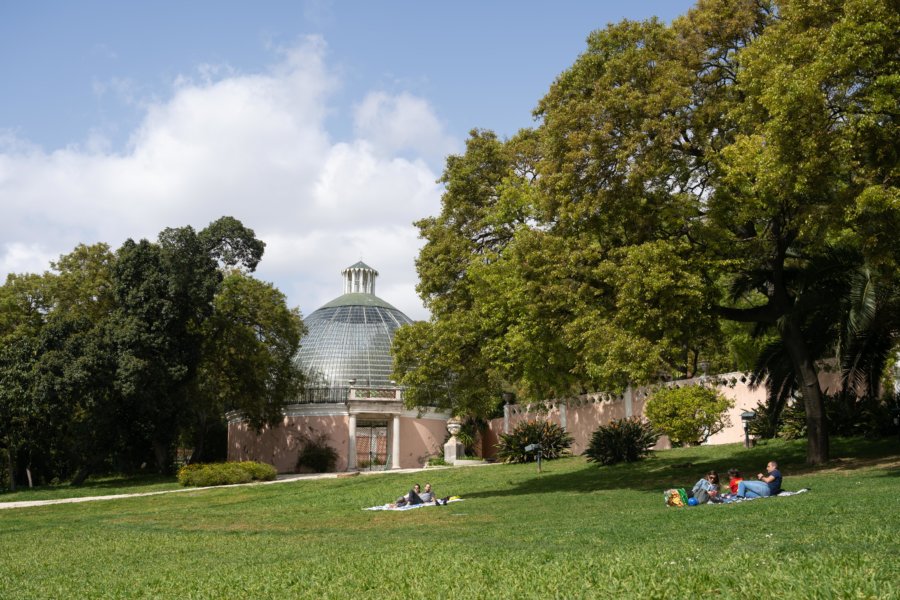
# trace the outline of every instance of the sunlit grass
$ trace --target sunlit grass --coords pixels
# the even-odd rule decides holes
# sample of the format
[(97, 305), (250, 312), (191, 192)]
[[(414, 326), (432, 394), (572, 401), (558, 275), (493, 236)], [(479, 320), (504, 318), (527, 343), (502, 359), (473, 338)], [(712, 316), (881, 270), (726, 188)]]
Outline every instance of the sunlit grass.
[[(197, 491), (140, 498), (0, 511), (0, 598), (96, 597), (213, 598), (225, 597), (508, 598), (686, 597), (699, 594), (723, 597), (898, 597), (900, 454), (894, 441), (836, 440), (833, 455), (847, 459), (816, 471), (803, 468), (803, 443), (776, 442), (747, 451), (735, 446), (671, 450), (642, 463), (601, 468), (577, 458), (546, 462), (540, 476), (534, 464), (433, 470), (413, 475), (394, 474)], [(662, 490), (673, 485), (689, 486), (710, 466), (723, 470), (735, 466), (755, 474), (770, 457), (781, 459), (787, 488), (812, 487), (810, 494), (723, 506), (674, 509), (663, 506)], [(404, 512), (368, 512), (360, 509), (392, 500), (415, 482), (432, 482), (440, 495), (460, 494), (465, 502)]]

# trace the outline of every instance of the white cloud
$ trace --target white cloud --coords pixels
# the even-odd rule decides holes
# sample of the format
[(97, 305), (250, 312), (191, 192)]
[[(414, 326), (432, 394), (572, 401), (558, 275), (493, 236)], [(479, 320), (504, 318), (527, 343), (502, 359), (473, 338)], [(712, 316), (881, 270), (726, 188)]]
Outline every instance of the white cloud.
[(6, 273), (15, 272), (41, 273), (49, 269), (49, 263), (58, 257), (50, 253), (40, 244), (26, 244), (14, 242), (4, 244), (0, 258), (0, 272), (4, 273), (4, 281)]
[(404, 151), (410, 151), (426, 157), (439, 159), (456, 149), (457, 143), (445, 133), (442, 125), (437, 118), (426, 100), (404, 93), (394, 96), (381, 92), (372, 92), (356, 107), (354, 124), (356, 132), (359, 137), (368, 141), (377, 149), (388, 154)]
[(380, 295), (417, 319), (426, 314), (412, 291), (415, 284), (414, 260), (421, 242), (411, 222), (438, 211), (440, 191), (428, 160), (454, 146), (425, 100), (408, 95), (369, 94), (359, 105), (355, 117), (357, 140), (333, 142), (324, 121), (333, 111), (330, 96), (338, 83), (325, 65), (325, 44), (316, 37), (281, 52), (280, 61), (266, 72), (241, 74), (225, 66), (199, 66), (196, 77), (179, 76), (168, 99), (146, 102), (142, 122), (131, 135), (125, 152), (113, 153), (103, 136), (93, 132), (84, 144), (47, 152), (9, 134), (0, 140), (0, 273), (45, 270), (49, 259), (70, 251), (76, 244), (104, 241), (116, 248), (125, 238), (154, 237), (164, 227), (190, 224), (199, 228), (222, 215), (234, 215), (269, 244), (259, 275), (273, 282), (307, 313), (341, 292), (340, 269), (362, 258), (381, 272)]

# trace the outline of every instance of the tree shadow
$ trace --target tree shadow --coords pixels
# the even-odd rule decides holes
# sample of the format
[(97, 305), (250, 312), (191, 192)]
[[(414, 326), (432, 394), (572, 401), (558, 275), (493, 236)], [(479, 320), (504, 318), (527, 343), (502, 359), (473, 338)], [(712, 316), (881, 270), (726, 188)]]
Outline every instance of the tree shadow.
[(806, 464), (806, 449), (804, 443), (787, 443), (779, 441), (772, 444), (762, 443), (748, 450), (736, 445), (729, 454), (705, 451), (673, 454), (658, 453), (643, 461), (607, 466), (588, 463), (576, 470), (553, 474), (553, 461), (545, 462), (545, 473), (537, 473), (537, 465), (529, 464), (536, 470), (533, 477), (505, 487), (468, 493), (466, 498), (484, 498), (561, 492), (580, 493), (615, 490), (629, 490), (641, 492), (658, 492), (671, 488), (690, 488), (711, 469), (719, 473), (722, 485), (727, 485), (727, 469), (736, 468), (749, 479), (764, 471), (769, 460), (776, 460), (785, 478), (786, 489), (793, 489), (790, 484), (791, 477), (833, 471), (848, 471), (881, 466), (888, 467), (884, 476), (900, 476), (900, 469), (890, 469), (893, 465), (900, 464), (900, 455), (890, 451), (896, 449), (877, 440), (836, 439), (834, 445), (835, 453), (853, 458), (837, 458), (823, 465), (813, 467)]
[[(112, 476), (89, 479), (78, 486), (65, 482), (54, 485), (44, 485), (31, 488), (19, 485), (15, 491), (7, 490), (0, 491), (0, 501), (7, 502), (28, 499), (31, 494), (40, 495), (39, 499), (45, 499), (59, 497), (99, 495), (109, 495), (106, 493), (127, 489), (127, 493), (139, 493), (146, 488), (153, 488), (163, 485), (177, 483), (176, 477), (170, 475), (149, 474), (145, 475)], [(44, 496), (49, 493), (54, 496)]]

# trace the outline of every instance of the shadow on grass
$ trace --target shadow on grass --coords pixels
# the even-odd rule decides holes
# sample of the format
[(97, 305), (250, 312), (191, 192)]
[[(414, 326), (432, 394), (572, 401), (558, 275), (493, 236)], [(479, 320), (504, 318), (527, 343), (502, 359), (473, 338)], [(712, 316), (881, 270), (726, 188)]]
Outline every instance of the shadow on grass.
[(537, 465), (529, 464), (535, 471), (533, 477), (504, 488), (470, 493), (465, 497), (480, 498), (563, 492), (588, 493), (598, 491), (623, 489), (645, 492), (656, 492), (675, 487), (691, 487), (710, 470), (718, 471), (723, 484), (727, 483), (727, 470), (735, 467), (748, 478), (754, 478), (770, 460), (776, 460), (785, 478), (785, 489), (791, 489), (790, 477), (829, 471), (848, 471), (886, 465), (885, 476), (900, 476), (900, 469), (889, 468), (900, 459), (900, 449), (893, 440), (867, 440), (860, 438), (833, 438), (832, 443), (832, 455), (836, 458), (823, 465), (812, 467), (806, 464), (806, 440), (764, 440), (754, 448), (746, 449), (739, 445), (716, 446), (678, 449), (658, 452), (648, 459), (636, 463), (601, 466), (591, 463), (564, 473), (553, 473), (553, 462), (545, 463), (545, 473), (536, 473)]
[(56, 485), (47, 485), (30, 488), (19, 485), (15, 491), (3, 490), (0, 494), (0, 502), (15, 501), (25, 496), (35, 494), (39, 495), (59, 493), (61, 497), (65, 497), (70, 493), (77, 496), (106, 495), (106, 493), (127, 488), (129, 493), (140, 493), (143, 488), (157, 487), (161, 485), (177, 483), (175, 477), (154, 474), (150, 475), (117, 476), (113, 475), (89, 479), (79, 486), (74, 486), (68, 483), (63, 483)]

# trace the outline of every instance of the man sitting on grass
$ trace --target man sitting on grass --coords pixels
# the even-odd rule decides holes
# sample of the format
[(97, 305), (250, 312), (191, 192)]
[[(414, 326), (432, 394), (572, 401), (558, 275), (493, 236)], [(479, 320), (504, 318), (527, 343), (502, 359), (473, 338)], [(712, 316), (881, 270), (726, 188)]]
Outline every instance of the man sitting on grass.
[(757, 477), (759, 481), (753, 481), (741, 480), (738, 484), (737, 496), (743, 498), (767, 497), (776, 495), (781, 492), (782, 475), (778, 469), (778, 465), (776, 461), (770, 461), (767, 465), (767, 474), (759, 473)]

